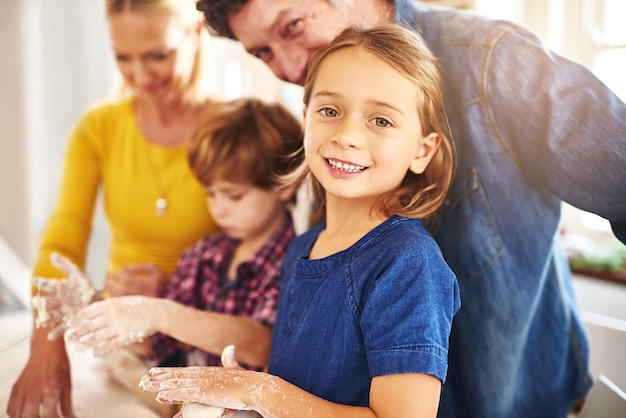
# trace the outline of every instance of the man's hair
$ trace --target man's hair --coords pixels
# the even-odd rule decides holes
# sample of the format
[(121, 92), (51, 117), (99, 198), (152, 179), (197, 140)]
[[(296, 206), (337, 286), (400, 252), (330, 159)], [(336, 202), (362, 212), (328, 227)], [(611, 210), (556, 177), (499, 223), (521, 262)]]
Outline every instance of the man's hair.
[(188, 161), (193, 174), (203, 185), (207, 186), (218, 180), (247, 183), (266, 190), (281, 185), (280, 177), (290, 172), (303, 161), (304, 155), (302, 147), (302, 132), (301, 125), (291, 112), (278, 103), (267, 103), (255, 98), (244, 98), (208, 105), (201, 121), (191, 140), (188, 151)]
[(214, 35), (225, 37), (235, 40), (236, 39), (228, 24), (228, 20), (232, 15), (237, 14), (248, 1), (249, 0), (199, 0), (196, 5), (197, 9), (203, 12), (211, 33)]

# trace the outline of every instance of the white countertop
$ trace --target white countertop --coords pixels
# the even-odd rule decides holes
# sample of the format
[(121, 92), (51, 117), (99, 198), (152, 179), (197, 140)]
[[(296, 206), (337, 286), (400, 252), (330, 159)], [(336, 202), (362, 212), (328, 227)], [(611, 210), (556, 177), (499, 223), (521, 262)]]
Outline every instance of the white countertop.
[[(82, 418), (160, 418), (139, 397), (109, 378), (103, 366), (103, 361), (85, 352), (69, 352), (72, 372), (73, 393), (72, 397), (75, 415)], [(6, 410), (12, 387), (22, 370), (28, 359), (32, 321), (31, 312), (29, 308), (23, 310), (0, 314), (0, 417), (7, 417)], [(30, 271), (0, 237), (0, 279), (28, 308), (30, 297)]]
[[(81, 418), (158, 418), (159, 416), (148, 407), (137, 397), (120, 385), (109, 379), (102, 365), (102, 360), (95, 358), (90, 353), (72, 352), (70, 358), (72, 373), (74, 413)], [(12, 386), (22, 370), (27, 360), (29, 351), (29, 339), (31, 324), (31, 316), (29, 311), (0, 316), (0, 417), (6, 417), (6, 410)]]

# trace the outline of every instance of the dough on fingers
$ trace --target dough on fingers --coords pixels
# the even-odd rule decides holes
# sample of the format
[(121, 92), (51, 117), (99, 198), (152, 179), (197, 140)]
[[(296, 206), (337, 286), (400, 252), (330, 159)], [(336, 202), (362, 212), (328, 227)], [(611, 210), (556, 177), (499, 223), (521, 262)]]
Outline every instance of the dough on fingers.
[(201, 403), (190, 402), (185, 404), (182, 410), (182, 418), (219, 418), (223, 416), (225, 409), (223, 408), (201, 404)]

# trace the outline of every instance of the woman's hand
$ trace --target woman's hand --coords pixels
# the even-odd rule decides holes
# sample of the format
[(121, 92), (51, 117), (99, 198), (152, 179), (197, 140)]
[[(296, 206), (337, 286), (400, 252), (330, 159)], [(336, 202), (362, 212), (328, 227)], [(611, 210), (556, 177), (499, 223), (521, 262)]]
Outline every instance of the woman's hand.
[(48, 334), (48, 339), (53, 340), (62, 335), (65, 328), (65, 323), (67, 318), (89, 304), (98, 296), (91, 282), (81, 270), (67, 258), (57, 253), (51, 253), (50, 258), (53, 265), (66, 274), (65, 278), (51, 279), (39, 277), (34, 277), (34, 285), (38, 288), (38, 293), (32, 297), (31, 304), (36, 311), (35, 324), (37, 328), (48, 327), (54, 327)]
[(169, 303), (165, 300), (143, 296), (121, 296), (96, 302), (84, 308), (67, 319), (67, 328), (65, 332), (65, 339), (68, 343), (92, 349), (95, 356), (104, 356), (117, 349), (142, 340), (156, 332), (156, 326), (162, 319), (162, 315), (167, 314), (165, 306), (159, 306)]
[(121, 269), (117, 272), (108, 274), (105, 284), (105, 295), (112, 297), (130, 295), (140, 295), (158, 297), (162, 294), (170, 279), (170, 275), (160, 270), (153, 263), (143, 263), (129, 266)]
[(49, 341), (47, 335), (49, 330), (41, 328), (33, 331), (28, 361), (12, 388), (6, 410), (8, 418), (30, 418), (63, 416), (68, 418), (75, 417), (72, 406), (72, 388), (70, 366), (69, 360), (65, 350), (63, 340)]

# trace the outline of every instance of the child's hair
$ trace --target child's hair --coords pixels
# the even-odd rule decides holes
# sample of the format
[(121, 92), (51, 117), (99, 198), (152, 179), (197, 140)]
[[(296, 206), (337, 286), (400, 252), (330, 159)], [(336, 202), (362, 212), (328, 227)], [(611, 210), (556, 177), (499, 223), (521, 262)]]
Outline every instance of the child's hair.
[[(421, 37), (410, 30), (397, 25), (386, 24), (368, 29), (352, 27), (346, 29), (328, 45), (317, 52), (310, 64), (304, 88), (303, 103), (307, 106), (321, 65), (326, 58), (336, 52), (348, 48), (361, 48), (379, 59), (414, 83), (418, 99), (418, 107), (415, 114), (419, 116), (424, 137), (435, 131), (442, 139), (441, 145), (423, 173), (418, 175), (409, 170), (400, 186), (380, 197), (378, 206), (372, 209), (380, 210), (387, 216), (397, 215), (425, 219), (434, 213), (443, 202), (451, 181), (453, 169), (454, 146), (450, 139), (449, 126), (444, 107), (443, 87), (437, 59), (430, 51)], [(325, 208), (324, 190), (318, 181), (312, 177), (312, 190), (317, 207)], [(310, 173), (305, 167), (298, 170), (301, 180)]]
[(188, 153), (188, 161), (193, 174), (205, 187), (218, 180), (249, 183), (264, 190), (283, 185), (280, 178), (302, 163), (304, 156), (302, 145), (302, 131), (300, 123), (291, 113), (278, 103), (269, 104), (254, 98), (245, 98), (211, 105), (207, 107), (202, 119), (190, 142)]

